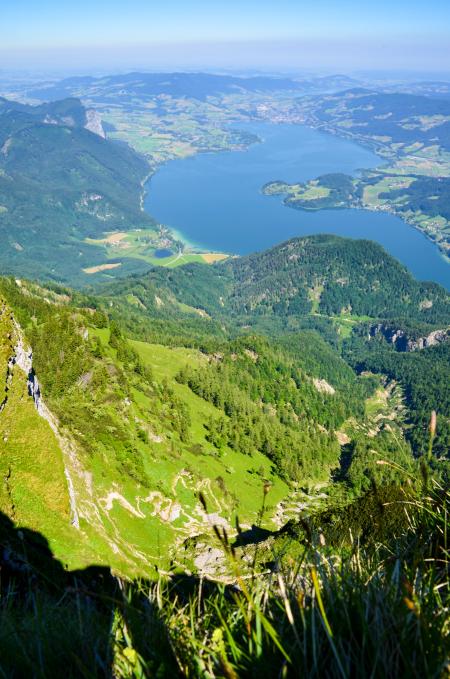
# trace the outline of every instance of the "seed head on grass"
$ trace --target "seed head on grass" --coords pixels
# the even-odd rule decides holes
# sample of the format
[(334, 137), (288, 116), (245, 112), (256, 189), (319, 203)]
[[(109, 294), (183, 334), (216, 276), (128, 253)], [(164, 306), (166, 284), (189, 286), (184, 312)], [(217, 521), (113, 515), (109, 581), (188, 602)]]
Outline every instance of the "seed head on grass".
[(432, 452), (434, 439), (436, 435), (437, 419), (437, 415), (435, 410), (433, 410), (430, 417), (429, 428), (430, 437), (429, 438), (428, 459), (431, 460), (432, 458)]
[(429, 427), (430, 433), (431, 436), (434, 437), (436, 433), (436, 427), (437, 417), (436, 412), (434, 409), (431, 414)]

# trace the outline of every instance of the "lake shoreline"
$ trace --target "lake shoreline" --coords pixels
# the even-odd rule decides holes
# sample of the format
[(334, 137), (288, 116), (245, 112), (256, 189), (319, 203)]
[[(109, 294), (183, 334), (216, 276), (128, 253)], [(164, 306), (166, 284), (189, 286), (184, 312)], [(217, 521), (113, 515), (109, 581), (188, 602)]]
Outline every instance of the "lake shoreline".
[[(418, 280), (433, 280), (450, 289), (450, 272), (449, 261), (431, 238), (415, 224), (411, 224), (393, 210), (375, 210), (351, 206), (340, 209), (279, 211), (284, 202), (278, 198), (276, 207), (260, 189), (280, 175), (287, 182), (307, 181), (326, 173), (356, 174), (367, 169), (380, 167), (386, 160), (353, 141), (343, 140), (337, 136), (302, 124), (240, 123), (241, 128), (249, 128), (260, 140), (247, 146), (244, 153), (205, 152), (182, 160), (168, 161), (152, 173), (146, 184), (145, 209), (158, 221), (163, 224), (192, 251), (243, 255), (267, 249), (290, 238), (317, 233), (332, 233), (345, 237), (375, 240), (407, 267)], [(287, 212), (308, 218), (286, 217)]]

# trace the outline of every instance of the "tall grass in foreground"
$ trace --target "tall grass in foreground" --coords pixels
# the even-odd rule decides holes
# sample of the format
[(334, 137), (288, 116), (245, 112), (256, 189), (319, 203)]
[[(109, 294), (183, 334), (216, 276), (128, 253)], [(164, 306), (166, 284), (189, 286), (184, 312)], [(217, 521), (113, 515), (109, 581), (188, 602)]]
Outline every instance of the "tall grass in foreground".
[(299, 561), (281, 565), (277, 572), (242, 579), (239, 562), (224, 534), (221, 538), (223, 547), (229, 555), (230, 567), (235, 574), (236, 588), (214, 585), (203, 594), (199, 586), (187, 600), (174, 594), (169, 583), (164, 587), (161, 582), (150, 593), (150, 599), (161, 612), (181, 675), (192, 677), (407, 677), (450, 677), (450, 559), (448, 537), (450, 492), (435, 483), (423, 500), (405, 498), (403, 509), (410, 517), (408, 530), (391, 545), (376, 545), (366, 549), (354, 541), (349, 550), (333, 551), (321, 543), (306, 545)]
[(311, 532), (302, 545), (297, 544), (297, 557), (280, 557), (269, 570), (262, 563), (245, 565), (225, 533), (217, 529), (215, 534), (227, 556), (231, 585), (184, 577), (161, 578), (156, 582), (129, 583), (112, 578), (107, 588), (91, 587), (86, 576), (81, 585), (53, 591), (32, 571), (24, 569), (24, 575), (2, 584), (0, 604), (0, 677), (177, 677), (198, 677), (204, 679), (246, 677), (430, 677), (440, 679), (450, 675), (450, 563), (448, 526), (450, 491), (430, 479), (427, 490), (419, 496), (407, 493), (395, 507), (407, 516), (406, 529), (391, 542), (362, 546), (356, 538), (340, 548), (324, 544), (323, 536)]

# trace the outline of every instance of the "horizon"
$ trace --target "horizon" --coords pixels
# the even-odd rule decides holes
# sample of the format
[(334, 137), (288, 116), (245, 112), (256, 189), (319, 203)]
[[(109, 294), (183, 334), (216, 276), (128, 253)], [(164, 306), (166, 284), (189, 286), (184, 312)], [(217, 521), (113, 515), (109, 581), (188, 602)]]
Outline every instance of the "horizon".
[(47, 65), (32, 67), (19, 66), (6, 68), (0, 67), (0, 80), (13, 81), (27, 80), (36, 82), (53, 81), (74, 77), (85, 77), (100, 78), (112, 76), (128, 75), (133, 73), (140, 74), (203, 74), (249, 78), (260, 76), (278, 78), (289, 78), (300, 80), (313, 79), (323, 77), (346, 77), (368, 83), (377, 83), (388, 82), (393, 84), (397, 83), (430, 82), (435, 81), (450, 82), (450, 68), (440, 71), (408, 69), (402, 69), (382, 70), (378, 69), (326, 68), (277, 68), (214, 67), (205, 63), (196, 67), (190, 67), (186, 65), (160, 66), (137, 65), (128, 67), (120, 67), (115, 65), (99, 67), (62, 66), (58, 67)]
[(139, 70), (162, 71), (187, 70), (262, 71), (278, 74), (301, 72), (328, 72), (383, 71), (387, 74), (405, 70), (418, 73), (450, 74), (450, 5), (439, 0), (434, 0), (424, 8), (422, 2), (399, 0), (393, 7), (385, 0), (377, 4), (345, 0), (338, 6), (330, 0), (318, 0), (313, 7), (302, 6), (292, 0), (282, 0), (278, 3), (247, 1), (244, 5), (236, 0), (227, 3), (220, 0), (212, 6), (203, 0), (196, 0), (187, 6), (179, 0), (149, 3), (142, 0), (133, 0), (126, 4), (121, 0), (98, 0), (93, 7), (85, 0), (81, 0), (74, 6), (62, 6), (54, 0), (44, 0), (37, 6), (33, 0), (22, 0), (19, 6), (11, 4), (0, 11), (1, 61), (3, 71), (51, 71), (56, 74), (82, 72), (87, 74)]

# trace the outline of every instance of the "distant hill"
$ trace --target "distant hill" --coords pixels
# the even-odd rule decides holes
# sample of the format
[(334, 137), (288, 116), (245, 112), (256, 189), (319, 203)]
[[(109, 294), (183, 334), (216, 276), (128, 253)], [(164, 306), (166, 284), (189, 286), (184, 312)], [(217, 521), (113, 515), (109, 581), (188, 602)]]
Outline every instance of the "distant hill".
[(284, 78), (261, 77), (243, 78), (232, 76), (207, 74), (203, 73), (135, 73), (121, 75), (114, 75), (101, 78), (87, 77), (77, 77), (65, 79), (56, 84), (29, 92), (29, 96), (43, 100), (52, 100), (61, 98), (76, 92), (83, 92), (87, 95), (94, 92), (98, 98), (100, 94), (109, 99), (118, 97), (122, 100), (127, 97), (136, 96), (165, 94), (170, 96), (204, 99), (208, 96), (219, 94), (243, 92), (286, 90), (294, 90), (299, 88), (299, 84), (292, 79)]
[(306, 79), (298, 79), (262, 76), (252, 77), (242, 77), (201, 73), (131, 73), (123, 75), (114, 75), (98, 78), (88, 76), (68, 78), (59, 82), (30, 90), (27, 96), (44, 101), (59, 99), (69, 96), (78, 96), (104, 102), (118, 100), (123, 103), (135, 97), (140, 98), (161, 95), (168, 95), (177, 98), (183, 97), (203, 100), (208, 97), (227, 94), (284, 91), (314, 92), (344, 89), (355, 86), (359, 81), (340, 75)]
[(390, 93), (373, 91), (362, 88), (353, 88), (343, 92), (326, 96), (321, 99), (315, 99), (313, 103), (315, 119), (323, 123), (348, 129), (360, 136), (386, 140), (395, 143), (428, 143), (441, 146), (445, 150), (450, 150), (450, 100), (408, 93)]
[(48, 103), (33, 107), (16, 101), (11, 101), (0, 96), (0, 114), (3, 118), (3, 123), (7, 116), (13, 119), (15, 114), (21, 116), (24, 122), (32, 118), (39, 122), (70, 126), (71, 127), (86, 127), (89, 123), (89, 116), (87, 110), (78, 99), (70, 97), (59, 101)]
[(228, 260), (210, 267), (194, 264), (170, 270), (155, 269), (142, 276), (136, 276), (112, 283), (104, 288), (104, 294), (122, 295), (132, 293), (147, 307), (157, 309), (154, 296), (167, 301), (167, 308), (177, 302), (204, 309), (207, 313), (229, 318), (231, 314), (249, 325), (271, 316), (288, 325), (292, 319), (307, 315), (314, 311), (329, 316), (338, 316), (346, 311), (354, 315), (375, 318), (407, 318), (426, 323), (450, 323), (450, 302), (447, 292), (437, 284), (417, 282), (402, 264), (387, 254), (381, 246), (371, 241), (347, 239), (329, 235), (316, 235), (303, 238), (296, 238), (263, 252)]
[(148, 172), (147, 162), (125, 145), (109, 141), (86, 128), (92, 126), (101, 132), (95, 118), (76, 98), (68, 99), (35, 107), (0, 99), (0, 235), (2, 242), (0, 253), (0, 267), (4, 273), (70, 280), (80, 273), (81, 267), (100, 263), (105, 259), (104, 250), (84, 243), (86, 237), (97, 237), (105, 231), (153, 225), (151, 218), (140, 210), (141, 182)]

